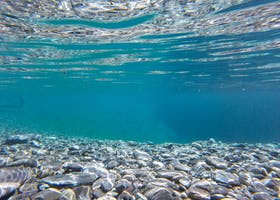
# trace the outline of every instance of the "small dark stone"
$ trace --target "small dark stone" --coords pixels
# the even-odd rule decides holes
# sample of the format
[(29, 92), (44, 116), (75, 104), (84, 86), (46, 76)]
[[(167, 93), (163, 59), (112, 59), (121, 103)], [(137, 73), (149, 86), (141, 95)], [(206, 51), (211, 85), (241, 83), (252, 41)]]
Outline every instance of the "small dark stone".
[(125, 179), (120, 179), (122, 180), (119, 180), (115, 186), (116, 189), (118, 193), (121, 193), (125, 190), (132, 190), (133, 186), (132, 187), (132, 183)]
[(272, 200), (272, 198), (268, 193), (262, 192), (257, 192), (259, 193), (255, 193), (252, 197), (252, 200)]
[(162, 187), (156, 187), (154, 188), (153, 188), (149, 190), (145, 193), (145, 196), (150, 200), (172, 200), (174, 199), (171, 192), (167, 189)]
[(36, 194), (32, 197), (32, 200), (58, 200), (61, 195), (61, 192), (59, 190), (53, 189), (52, 188), (50, 189), (44, 190)]
[(75, 186), (74, 191), (76, 195), (76, 200), (88, 200), (92, 199), (90, 197), (90, 188), (87, 186), (78, 186), (80, 187), (76, 187)]

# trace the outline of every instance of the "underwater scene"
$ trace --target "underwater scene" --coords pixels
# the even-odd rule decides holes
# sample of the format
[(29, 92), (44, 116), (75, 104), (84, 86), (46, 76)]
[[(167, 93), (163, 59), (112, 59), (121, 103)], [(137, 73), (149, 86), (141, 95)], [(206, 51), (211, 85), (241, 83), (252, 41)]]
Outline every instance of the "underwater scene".
[(274, 0), (110, 0), (0, 0), (0, 200), (224, 200), (280, 200), (280, 0)]

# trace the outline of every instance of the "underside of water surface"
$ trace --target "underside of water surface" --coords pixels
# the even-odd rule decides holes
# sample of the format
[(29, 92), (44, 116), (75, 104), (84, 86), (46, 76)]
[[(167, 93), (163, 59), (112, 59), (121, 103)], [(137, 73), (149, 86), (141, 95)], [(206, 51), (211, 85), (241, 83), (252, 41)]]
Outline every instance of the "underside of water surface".
[(263, 1), (257, 0), (185, 0), (136, 0), (132, 1), (54, 0), (33, 1), (25, 0), (2, 0), (0, 6), (0, 117), (1, 133), (42, 133), (61, 134), (102, 139), (114, 139), (157, 142), (187, 142), (212, 138), (224, 141), (245, 142), (274, 142), (280, 140), (280, 1), (274, 0)]

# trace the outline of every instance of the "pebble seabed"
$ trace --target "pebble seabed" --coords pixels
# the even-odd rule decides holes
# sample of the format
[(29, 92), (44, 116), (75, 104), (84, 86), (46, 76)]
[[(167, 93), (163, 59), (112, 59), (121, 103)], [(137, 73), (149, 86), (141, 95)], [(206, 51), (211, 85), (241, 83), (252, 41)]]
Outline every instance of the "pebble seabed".
[(101, 140), (96, 140), (85, 138), (72, 138), (64, 136), (58, 136), (27, 134), (1, 136), (0, 167), (0, 199), (19, 200), (88, 200), (92, 199), (105, 200), (168, 200), (191, 199), (204, 200), (237, 199), (244, 200), (248, 199), (259, 200), (280, 199), (280, 144), (276, 143), (264, 144), (249, 144), (216, 142), (213, 138), (207, 141), (199, 141), (187, 144), (175, 144), (171, 143), (159, 144)]

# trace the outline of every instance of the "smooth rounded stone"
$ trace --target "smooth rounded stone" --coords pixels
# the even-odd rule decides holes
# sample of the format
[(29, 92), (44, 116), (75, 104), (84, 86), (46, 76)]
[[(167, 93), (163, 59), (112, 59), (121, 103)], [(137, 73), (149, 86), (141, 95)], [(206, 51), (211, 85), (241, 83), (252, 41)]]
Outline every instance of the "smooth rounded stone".
[(191, 181), (190, 177), (186, 176), (187, 177), (180, 178), (179, 181), (180, 184), (187, 188), (189, 188), (191, 184), (192, 180)]
[(96, 188), (92, 190), (92, 194), (94, 198), (99, 198), (105, 195), (105, 193), (101, 190), (103, 189), (97, 188)]
[(25, 167), (38, 167), (39, 165), (38, 161), (35, 160), (31, 158), (26, 158), (22, 159), (16, 160), (12, 162), (9, 162), (5, 165), (8, 167), (12, 167), (21, 166), (21, 165)]
[(76, 195), (76, 200), (88, 200), (92, 199), (90, 197), (90, 188), (87, 186), (78, 186), (80, 187), (76, 187), (73, 189)]
[(32, 200), (58, 200), (61, 196), (61, 192), (58, 190), (51, 188), (50, 189), (44, 190), (36, 194), (32, 197)]
[(107, 177), (109, 175), (109, 171), (105, 168), (104, 169), (104, 165), (101, 163), (90, 163), (92, 164), (85, 165), (84, 168), (84, 172), (90, 173), (94, 173), (95, 174), (99, 177)]
[(118, 193), (122, 193), (124, 190), (131, 191), (133, 190), (133, 186), (131, 182), (125, 179), (122, 179), (120, 180), (116, 183), (115, 188)]
[(188, 196), (191, 198), (195, 200), (210, 200), (211, 198), (210, 193), (208, 191), (201, 188), (195, 187), (196, 186), (191, 186), (188, 191)]
[(179, 190), (180, 186), (179, 186), (173, 182), (167, 179), (163, 178), (158, 178), (150, 181), (149, 182), (146, 187), (147, 189), (151, 189), (156, 187), (171, 188), (175, 190)]
[(221, 184), (227, 187), (230, 187), (240, 185), (239, 179), (237, 175), (227, 172), (219, 170), (215, 172), (213, 178), (218, 184)]
[(11, 135), (7, 137), (5, 143), (9, 145), (20, 144), (27, 143), (32, 140), (38, 140), (40, 139), (40, 135), (29, 134), (27, 135)]
[(148, 200), (144, 195), (138, 192), (137, 192), (135, 196), (136, 200)]
[(43, 183), (45, 183), (51, 186), (56, 187), (71, 187), (93, 183), (98, 177), (97, 175), (92, 173), (78, 172), (74, 172), (70, 174), (61, 174), (48, 177), (45, 178), (40, 181)]
[(73, 163), (67, 162), (63, 164), (62, 168), (67, 172), (74, 172), (72, 171), (77, 172), (81, 172), (83, 170), (83, 166), (79, 163)]
[(228, 163), (224, 160), (217, 157), (211, 156), (206, 158), (206, 162), (207, 164), (212, 166), (218, 169), (226, 169), (228, 167)]
[(239, 180), (240, 184), (247, 185), (245, 186), (253, 185), (253, 181), (251, 175), (248, 173), (240, 173), (239, 176)]
[(27, 193), (23, 193), (11, 196), (8, 200), (30, 200), (30, 198), (37, 192), (25, 192)]
[(165, 166), (162, 162), (158, 161), (153, 161), (152, 164), (153, 168), (158, 169), (164, 169), (165, 167)]
[(280, 169), (280, 161), (272, 160), (270, 160), (268, 164), (269, 164), (270, 167), (274, 167)]
[(31, 144), (31, 146), (38, 148), (42, 148), (42, 144), (39, 142), (35, 140), (32, 140), (30, 144)]
[(108, 162), (106, 166), (108, 170), (109, 169), (113, 169), (118, 166), (119, 166), (119, 162), (115, 160), (112, 160)]
[(61, 190), (61, 195), (59, 199), (60, 200), (76, 200), (76, 196), (75, 192), (71, 189), (66, 189), (62, 191)]
[(157, 174), (158, 177), (166, 178), (167, 179), (176, 181), (180, 179), (181, 178), (188, 176), (187, 173), (183, 172), (184, 171), (168, 170), (161, 170), (163, 171), (158, 171)]
[(228, 198), (224, 198), (226, 197), (222, 194), (214, 194), (216, 193), (212, 194), (211, 193), (210, 198), (212, 200), (224, 200)]
[(177, 160), (175, 161), (173, 161), (172, 165), (176, 171), (177, 170), (182, 171), (189, 172), (191, 169), (188, 165), (182, 164)]
[(210, 181), (206, 180), (200, 180), (193, 182), (191, 187), (195, 187), (205, 190), (209, 192), (212, 190), (212, 183)]
[(92, 189), (100, 188), (105, 192), (107, 192), (113, 189), (115, 181), (115, 180), (108, 177), (104, 178), (100, 178), (93, 183), (92, 185)]
[(270, 196), (268, 193), (263, 192), (259, 192), (257, 193), (256, 193), (252, 196), (252, 200), (272, 200), (271, 194)]
[(115, 197), (106, 195), (104, 196), (97, 199), (98, 200), (117, 200)]
[(147, 153), (143, 151), (138, 150), (134, 150), (133, 153), (133, 154), (135, 158), (135, 159), (140, 160), (142, 160), (147, 161), (151, 159), (148, 153)]
[(10, 182), (6, 183), (0, 183), (0, 199), (5, 199), (9, 197), (9, 196), (13, 194), (20, 185), (19, 183), (15, 182)]
[(135, 197), (130, 194), (126, 191), (124, 191), (118, 196), (117, 200), (135, 200)]
[(10, 168), (4, 168), (0, 169), (0, 199), (4, 197), (8, 196), (14, 192), (20, 185), (31, 178), (32, 174), (31, 170), (27, 168), (16, 168), (12, 167)]
[(197, 148), (195, 149), (202, 150), (203, 149), (202, 145), (197, 142), (192, 142), (191, 146)]
[(172, 200), (175, 198), (171, 195), (173, 194), (167, 189), (162, 187), (157, 187), (153, 188), (149, 190), (145, 193), (145, 196), (148, 198), (146, 199), (153, 200)]
[(19, 188), (19, 190), (21, 193), (30, 192), (37, 192), (38, 190), (38, 185), (40, 185), (36, 182), (31, 182), (33, 183), (26, 183)]
[(260, 181), (266, 186), (266, 187), (274, 190), (279, 191), (280, 183), (280, 179), (272, 178), (271, 179), (267, 178)]

